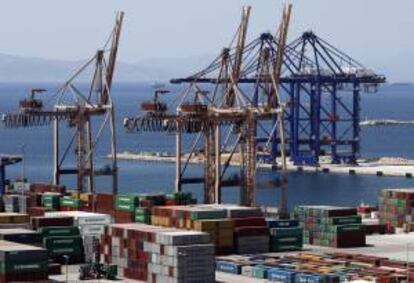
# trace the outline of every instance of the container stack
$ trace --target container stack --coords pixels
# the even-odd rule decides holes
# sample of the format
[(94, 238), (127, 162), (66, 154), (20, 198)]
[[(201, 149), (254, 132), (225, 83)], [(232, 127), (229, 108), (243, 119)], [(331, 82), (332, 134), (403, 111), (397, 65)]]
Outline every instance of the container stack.
[(114, 208), (115, 198), (113, 194), (105, 193), (99, 193), (94, 196), (94, 198), (92, 207), (92, 211), (93, 211), (98, 213), (114, 215)]
[(38, 247), (0, 240), (0, 283), (13, 282), (43, 282), (48, 279), (48, 259), (46, 250)]
[(83, 239), (84, 254), (84, 258), (86, 262), (91, 262), (94, 258), (94, 254), (96, 251), (96, 241), (100, 242), (99, 241), (105, 230), (105, 226), (111, 224), (112, 220), (110, 215), (79, 211), (69, 211), (65, 212), (49, 212), (45, 214), (48, 216), (61, 216), (72, 217), (74, 220), (74, 226), (79, 229), (81, 238)]
[(135, 222), (146, 224), (150, 224), (151, 220), (151, 208), (155, 206), (164, 206), (166, 203), (166, 198), (165, 194), (141, 194), (139, 195), (138, 196), (138, 204), (136, 208), (135, 209)]
[(104, 233), (104, 229), (106, 225), (112, 224), (111, 216), (107, 214), (96, 213), (80, 211), (70, 211), (64, 212), (60, 212), (47, 212), (46, 215), (48, 217), (69, 217), (73, 218), (73, 226), (78, 227), (80, 231), (82, 236), (90, 235), (100, 237)]
[(304, 229), (304, 243), (307, 244), (339, 248), (356, 247), (365, 246), (365, 233), (361, 221), (361, 217), (357, 213), (357, 209), (355, 208), (328, 206), (299, 206), (295, 208), (295, 215), (302, 224)]
[(73, 264), (82, 263), (83, 261), (83, 255), (84, 251), (82, 238), (78, 227), (74, 226), (74, 221), (73, 217), (61, 216), (45, 216), (41, 217), (31, 217), (33, 229), (41, 233), (42, 237), (43, 245), (47, 250), (49, 258), (58, 263), (65, 264), (66, 262), (65, 256), (69, 256), (69, 263)]
[(51, 209), (46, 209), (42, 204), (42, 196), (45, 194), (52, 194), (63, 195), (67, 189), (63, 186), (59, 186), (50, 184), (37, 183), (33, 183), (31, 184), (30, 185), (30, 190), (27, 194), (27, 195), (29, 199), (29, 205), (31, 212), (30, 214), (36, 216), (41, 216), (41, 211), (49, 210)]
[(215, 243), (215, 251), (217, 255), (222, 255), (229, 254), (233, 253), (234, 245), (233, 235), (234, 229), (234, 225), (232, 220), (226, 219), (206, 219), (204, 220), (198, 220), (194, 221), (193, 226), (194, 230), (204, 232), (208, 234), (210, 238), (210, 242)]
[(379, 212), (380, 222), (383, 224), (389, 225), (396, 228), (403, 228), (404, 225), (409, 226), (414, 222), (414, 189), (385, 189), (380, 192), (379, 201)]
[(299, 227), (299, 221), (294, 219), (288, 219), (284, 220), (276, 219), (266, 219), (267, 226), (270, 231), (270, 252), (277, 252), (292, 251), (301, 250), (303, 246), (303, 228)]
[(220, 208), (226, 211), (226, 217), (232, 220), (234, 227), (234, 251), (239, 254), (252, 253), (264, 253), (269, 252), (269, 230), (266, 225), (266, 221), (260, 208), (252, 207), (248, 207), (229, 204), (223, 204), (219, 205), (213, 205), (212, 207)]
[(68, 263), (73, 264), (83, 263), (84, 248), (83, 250), (83, 240), (79, 233), (78, 227), (70, 227), (70, 229), (66, 227), (47, 227), (41, 230), (43, 237), (43, 246), (47, 249), (49, 258), (56, 262), (61, 264), (65, 264), (66, 262), (65, 256), (68, 256)]
[(152, 210), (151, 220), (151, 224), (154, 225), (168, 227), (173, 227), (183, 229), (192, 229), (194, 226), (194, 221), (212, 219), (222, 219), (226, 218), (227, 213), (224, 209), (206, 206), (196, 205), (191, 205), (187, 206), (166, 206), (154, 207)]
[(193, 198), (191, 193), (187, 193), (182, 192), (178, 193), (169, 193), (165, 195), (165, 205), (169, 206), (178, 205), (190, 205), (198, 203), (196, 202), (198, 201), (194, 198)]
[(29, 228), (30, 224), (30, 219), (29, 215), (25, 214), (13, 213), (0, 213), (0, 229), (15, 228)]
[(41, 198), (42, 206), (46, 208), (50, 211), (58, 211), (60, 208), (60, 202), (61, 194), (57, 193), (44, 193)]
[(30, 191), (33, 193), (44, 194), (42, 193), (52, 192), (56, 193), (63, 194), (65, 193), (66, 189), (64, 186), (56, 185), (45, 183), (31, 183), (30, 186)]
[(58, 211), (60, 207), (60, 199), (62, 195), (58, 193), (44, 193), (42, 196), (42, 206), (46, 208), (51, 211)]
[(135, 222), (135, 211), (138, 206), (138, 196), (133, 194), (129, 194), (131, 195), (116, 195), (115, 198), (115, 212), (114, 216), (116, 224), (117, 223), (130, 223)]
[(152, 210), (151, 223), (152, 225), (202, 231), (209, 234), (212, 242), (216, 244), (216, 253), (219, 255), (228, 254), (233, 252), (242, 253), (257, 253), (269, 251), (269, 230), (266, 225), (265, 219), (260, 209), (256, 208), (221, 204), (223, 205), (195, 205), (154, 207)]
[(63, 226), (64, 227), (73, 226), (74, 222), (73, 217), (61, 216), (52, 217), (50, 216), (40, 216), (36, 217), (32, 217), (30, 218), (31, 222), (31, 225), (34, 230), (38, 230), (39, 228), (46, 227), (59, 227)]
[(292, 253), (281, 256), (262, 256), (248, 255), (244, 256), (236, 255), (216, 257), (216, 269), (217, 271), (241, 275), (261, 279), (267, 279), (266, 282), (291, 283), (328, 283), (351, 282), (410, 282), (413, 280), (407, 280), (407, 275), (410, 271), (410, 267), (407, 268), (407, 262), (391, 260), (382, 257), (368, 256), (357, 254), (335, 253)]
[(64, 256), (69, 256), (69, 263), (73, 264), (82, 262), (83, 245), (78, 228), (73, 226), (61, 227), (56, 226), (54, 227), (43, 227), (39, 229), (41, 235), (43, 240), (43, 246), (47, 249), (49, 258), (58, 263), (64, 264), (66, 260), (65, 260)]
[(233, 218), (232, 221), (234, 224), (234, 249), (237, 254), (245, 254), (264, 253), (269, 252), (269, 230), (266, 225), (265, 217), (247, 217), (245, 218)]
[(19, 228), (15, 228), (13, 229), (0, 229), (0, 240), (3, 240), (17, 243), (30, 245), (41, 246), (42, 244), (42, 239), (40, 233), (37, 232), (32, 230)]
[(3, 199), (4, 209), (5, 212), (14, 213), (19, 213), (19, 203), (18, 196), (16, 195), (3, 195)]
[(208, 244), (209, 238), (206, 233), (194, 231), (187, 231), (170, 228), (159, 227), (148, 225), (135, 223), (133, 224), (113, 224), (108, 227), (104, 236), (102, 248), (103, 257), (106, 262), (118, 265), (118, 274), (126, 278), (151, 282), (214, 282), (215, 277), (214, 266), (214, 245)]
[(93, 194), (91, 193), (81, 193), (79, 198), (81, 202), (81, 207), (83, 211), (86, 211), (93, 212)]
[(29, 201), (28, 197), (24, 195), (20, 195), (12, 194), (10, 195), (3, 195), (4, 211), (7, 212), (23, 213), (27, 213), (27, 209), (29, 205), (28, 203)]

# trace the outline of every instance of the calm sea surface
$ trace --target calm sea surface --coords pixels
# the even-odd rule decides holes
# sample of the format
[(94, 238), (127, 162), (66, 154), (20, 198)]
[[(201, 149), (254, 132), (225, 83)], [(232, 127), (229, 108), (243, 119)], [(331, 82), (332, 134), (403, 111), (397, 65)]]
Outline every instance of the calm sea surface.
[[(378, 189), (393, 187), (414, 187), (413, 180), (393, 177), (355, 176), (327, 174), (294, 173), (289, 175), (289, 205), (302, 204), (323, 204), (356, 205), (362, 201), (375, 204)], [(122, 127), (122, 117), (137, 115), (139, 102), (152, 97), (152, 87), (148, 84), (119, 84), (114, 87), (113, 94), (116, 106), (117, 122), (118, 151), (174, 151), (174, 136), (161, 134), (127, 134)], [(13, 154), (20, 154), (24, 143), (27, 157), (26, 168), (27, 176), (32, 181), (52, 181), (52, 133), (50, 127), (23, 129), (5, 129), (0, 126), (0, 153)], [(120, 174), (119, 183), (121, 192), (145, 192), (172, 191), (174, 181), (174, 164), (128, 161), (119, 161)], [(403, 120), (414, 120), (414, 87), (406, 85), (398, 86), (383, 86), (377, 94), (363, 94), (362, 99), (362, 117), (371, 119), (384, 118)], [(362, 157), (394, 156), (414, 159), (414, 126), (396, 126), (392, 127), (375, 127), (362, 129)], [(21, 84), (0, 84), (0, 113), (10, 112), (16, 110), (18, 101), (28, 93), (32, 85), (21, 82)], [(273, 205), (278, 204), (279, 194), (278, 189), (269, 184), (277, 177), (276, 172), (260, 171), (257, 177), (258, 190), (257, 199), (260, 204)], [(224, 202), (238, 202), (238, 190), (232, 188), (224, 189)], [(15, 165), (7, 168), (8, 178), (14, 178), (22, 173), (22, 165)], [(109, 179), (100, 178), (97, 186), (100, 191), (109, 191)], [(202, 194), (201, 186), (184, 187), (200, 198)], [(98, 155), (102, 157), (108, 152), (108, 146), (103, 146), (98, 149)], [(201, 172), (200, 166), (192, 166), (189, 174), (196, 175)], [(73, 180), (63, 179), (65, 185), (74, 186)], [(108, 161), (100, 157), (98, 161), (100, 165), (105, 165)], [(49, 84), (36, 85), (52, 89), (56, 86)]]

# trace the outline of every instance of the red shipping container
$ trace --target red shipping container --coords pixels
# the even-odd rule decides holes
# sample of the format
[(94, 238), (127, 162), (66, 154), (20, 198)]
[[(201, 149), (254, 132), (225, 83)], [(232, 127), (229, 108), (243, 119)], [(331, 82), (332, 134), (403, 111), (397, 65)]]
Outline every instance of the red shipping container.
[(73, 217), (65, 217), (61, 216), (63, 217), (32, 217), (31, 220), (32, 228), (37, 229), (41, 227), (64, 226), (72, 226), (74, 225), (74, 221)]
[(238, 227), (237, 229), (236, 227), (234, 232), (237, 237), (240, 236), (268, 236), (269, 234), (269, 229), (266, 227)]
[(247, 218), (236, 218), (230, 219), (233, 221), (234, 227), (266, 227), (266, 222), (264, 217), (251, 217)]

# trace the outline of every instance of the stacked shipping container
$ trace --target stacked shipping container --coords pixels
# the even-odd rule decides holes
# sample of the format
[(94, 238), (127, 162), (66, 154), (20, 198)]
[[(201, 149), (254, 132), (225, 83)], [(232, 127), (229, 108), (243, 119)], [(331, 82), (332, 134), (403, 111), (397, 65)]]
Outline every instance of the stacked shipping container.
[(214, 282), (214, 250), (213, 245), (208, 244), (209, 239), (206, 233), (191, 231), (185, 231), (172, 228), (159, 227), (142, 224), (113, 224), (108, 227), (103, 238), (102, 252), (104, 261), (110, 263), (118, 265), (118, 274), (127, 278), (152, 282)]
[(87, 262), (92, 262), (94, 258), (94, 254), (96, 251), (96, 241), (98, 241), (98, 245), (101, 237), (104, 234), (105, 226), (111, 224), (112, 220), (110, 215), (79, 211), (69, 211), (65, 212), (49, 212), (45, 214), (48, 216), (63, 216), (72, 217), (74, 220), (74, 226), (79, 229), (81, 236), (83, 240), (84, 254), (84, 260)]
[(402, 228), (404, 225), (409, 226), (414, 222), (414, 189), (385, 189), (380, 192), (379, 201), (379, 215), (381, 224), (386, 224), (396, 228)]
[(154, 207), (152, 210), (151, 224), (167, 227), (172, 227), (202, 231), (206, 232), (210, 235), (211, 241), (216, 245), (216, 254), (228, 254), (233, 252), (242, 253), (260, 253), (269, 251), (269, 231), (262, 213), (259, 208), (246, 207), (234, 205), (190, 205), (188, 206), (174, 206)]
[(82, 238), (80, 235), (79, 228), (75, 227), (73, 217), (61, 216), (46, 216), (42, 217), (32, 217), (32, 227), (41, 233), (44, 247), (47, 251), (49, 258), (58, 263), (66, 263), (68, 261), (73, 264), (83, 262), (83, 255), (84, 251)]
[(303, 246), (303, 228), (299, 227), (299, 220), (292, 220), (266, 219), (267, 226), (270, 231), (270, 251), (275, 252), (293, 251), (297, 250), (301, 250)]
[(0, 240), (0, 283), (13, 282), (34, 282), (43, 281), (48, 279), (48, 259), (46, 250), (41, 248), (7, 241)]
[(365, 246), (365, 233), (361, 223), (361, 217), (357, 213), (356, 208), (352, 208), (331, 206), (297, 206), (295, 209), (295, 215), (303, 225), (304, 231), (304, 243), (314, 245), (335, 247), (339, 248)]
[(350, 282), (358, 280), (363, 280), (363, 282), (406, 282), (407, 275), (410, 271), (411, 278), (411, 267), (407, 267), (406, 263), (402, 261), (397, 261), (379, 257), (338, 253), (328, 254), (299, 253), (286, 255), (280, 257), (268, 256), (243, 256), (237, 255), (217, 257), (216, 262), (216, 270), (222, 272), (230, 273), (268, 280), (267, 282), (290, 283), (329, 283)]

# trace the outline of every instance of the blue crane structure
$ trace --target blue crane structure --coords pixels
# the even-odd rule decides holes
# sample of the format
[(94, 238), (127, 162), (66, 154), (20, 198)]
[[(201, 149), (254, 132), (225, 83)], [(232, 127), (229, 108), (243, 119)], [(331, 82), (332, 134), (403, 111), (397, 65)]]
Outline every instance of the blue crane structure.
[(6, 179), (6, 166), (12, 165), (18, 163), (22, 161), (22, 159), (21, 157), (13, 156), (0, 156), (0, 195), (2, 195), (5, 193)]
[[(296, 165), (305, 165), (318, 166), (322, 155), (330, 156), (330, 161), (335, 164), (344, 163), (350, 164), (356, 163), (360, 153), (360, 101), (362, 92), (376, 92), (378, 86), (386, 81), (385, 77), (377, 74), (321, 38), (311, 31), (307, 31), (287, 45), (284, 51), (284, 61), (280, 81), (281, 95), (281, 103), (284, 103), (284, 126), (288, 153), (292, 162)], [(267, 64), (275, 60), (278, 50), (278, 42), (272, 34), (264, 33), (246, 45), (243, 56), (243, 67), (238, 81), (250, 96), (245, 98), (254, 106), (265, 104), (265, 100), (272, 96), (267, 90), (271, 90), (272, 79), (266, 69)], [(280, 153), (280, 139), (278, 135), (276, 117), (271, 125), (258, 125), (256, 139), (259, 148), (267, 148), (264, 160), (274, 164)], [(191, 76), (171, 80), (172, 84), (195, 83), (213, 88), (224, 82), (216, 78), (222, 67), (220, 56), (205, 69)], [(236, 56), (235, 50), (228, 50), (230, 58)]]

